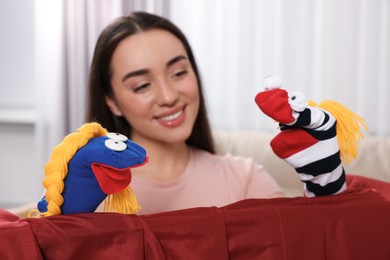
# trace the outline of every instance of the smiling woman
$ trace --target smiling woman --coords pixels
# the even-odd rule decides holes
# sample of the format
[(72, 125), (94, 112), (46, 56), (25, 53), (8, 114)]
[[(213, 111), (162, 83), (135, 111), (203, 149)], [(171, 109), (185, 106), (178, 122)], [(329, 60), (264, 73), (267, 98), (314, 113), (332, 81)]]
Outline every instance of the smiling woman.
[(121, 41), (114, 52), (111, 62), (112, 76), (111, 82), (113, 92), (112, 96), (106, 96), (106, 102), (112, 113), (117, 116), (123, 116), (132, 127), (131, 136), (134, 141), (141, 143), (144, 138), (151, 139), (157, 142), (170, 143), (185, 140), (190, 136), (196, 117), (199, 105), (199, 95), (196, 77), (188, 60), (184, 47), (176, 37), (166, 31), (154, 30), (138, 33)]
[(142, 208), (139, 213), (143, 214), (201, 206), (223, 206), (247, 198), (267, 198), (284, 195), (282, 190), (265, 170), (251, 160), (229, 155), (223, 156), (214, 154), (214, 147), (206, 111), (201, 82), (193, 53), (190, 46), (182, 32), (167, 19), (143, 12), (136, 12), (116, 19), (101, 33), (96, 46), (90, 74), (88, 115), (87, 120), (96, 120), (111, 132), (118, 132), (127, 136), (145, 148), (150, 159), (148, 164), (133, 170), (132, 186)]

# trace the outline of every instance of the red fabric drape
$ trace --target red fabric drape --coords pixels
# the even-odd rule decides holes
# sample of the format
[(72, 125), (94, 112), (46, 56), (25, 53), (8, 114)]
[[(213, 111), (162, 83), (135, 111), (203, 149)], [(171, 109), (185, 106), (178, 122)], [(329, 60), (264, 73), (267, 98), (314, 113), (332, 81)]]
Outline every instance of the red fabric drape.
[(310, 198), (247, 199), (224, 207), (196, 208), (142, 216), (108, 213), (100, 213), (65, 215), (37, 219), (33, 218), (21, 219), (4, 210), (0, 210), (0, 259), (184, 259), (390, 259), (390, 203), (382, 193), (390, 192), (390, 184), (382, 183), (381, 189), (375, 188), (350, 186), (349, 190), (342, 195)]
[(20, 219), (16, 216), (12, 214), (7, 211), (0, 208), (0, 259), (43, 259), (40, 250), (38, 243), (36, 242), (34, 234), (29, 223), (24, 220)]

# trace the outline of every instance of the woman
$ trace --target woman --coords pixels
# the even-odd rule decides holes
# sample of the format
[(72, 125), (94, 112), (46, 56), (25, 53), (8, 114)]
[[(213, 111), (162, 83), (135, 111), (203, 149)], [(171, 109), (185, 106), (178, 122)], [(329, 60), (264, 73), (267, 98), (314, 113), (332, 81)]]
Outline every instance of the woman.
[(182, 32), (168, 20), (158, 16), (141, 12), (135, 12), (115, 20), (100, 34), (95, 50), (89, 80), (89, 99), (87, 121), (96, 121), (112, 132), (118, 132), (127, 136), (147, 150), (150, 160), (148, 164), (133, 170), (132, 187), (136, 194), (142, 208), (139, 214), (144, 214), (202, 206), (222, 206), (247, 198), (266, 198), (283, 196), (282, 190), (263, 168), (250, 160), (229, 155), (223, 156), (215, 155), (199, 74), (191, 48)]

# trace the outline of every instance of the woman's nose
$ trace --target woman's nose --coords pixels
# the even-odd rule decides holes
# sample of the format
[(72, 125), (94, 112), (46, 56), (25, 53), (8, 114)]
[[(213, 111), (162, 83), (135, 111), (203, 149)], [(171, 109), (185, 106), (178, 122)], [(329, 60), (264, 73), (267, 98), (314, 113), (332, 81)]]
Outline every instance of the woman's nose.
[(161, 80), (158, 85), (157, 88), (157, 101), (158, 105), (163, 106), (170, 106), (176, 104), (179, 98), (179, 94), (177, 90), (173, 84), (171, 84), (166, 80)]

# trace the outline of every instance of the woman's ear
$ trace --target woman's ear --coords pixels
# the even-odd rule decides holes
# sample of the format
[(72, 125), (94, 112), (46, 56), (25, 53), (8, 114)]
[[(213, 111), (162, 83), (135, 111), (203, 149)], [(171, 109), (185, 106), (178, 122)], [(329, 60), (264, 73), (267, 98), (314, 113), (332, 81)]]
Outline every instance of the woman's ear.
[(119, 117), (122, 116), (123, 116), (123, 114), (119, 108), (115, 100), (110, 97), (106, 95), (105, 97), (105, 101), (110, 110), (114, 115)]

